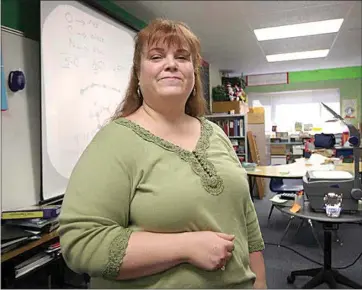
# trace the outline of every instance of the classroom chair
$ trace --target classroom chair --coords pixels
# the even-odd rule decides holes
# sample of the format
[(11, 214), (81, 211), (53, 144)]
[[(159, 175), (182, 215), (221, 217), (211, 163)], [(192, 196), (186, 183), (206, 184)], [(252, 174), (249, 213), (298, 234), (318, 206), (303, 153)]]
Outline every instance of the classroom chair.
[[(296, 193), (299, 191), (303, 190), (303, 186), (302, 184), (294, 185), (288, 185), (284, 184), (283, 179), (284, 178), (280, 178), (274, 177), (270, 179), (269, 186), (270, 191), (276, 193), (276, 194), (289, 193)], [(269, 213), (268, 218), (268, 222), (270, 218), (274, 208), (274, 204), (272, 203)]]
[[(295, 194), (300, 191), (303, 190), (303, 186), (302, 181), (298, 184), (294, 185), (288, 185), (284, 184), (283, 179), (284, 178), (278, 178), (274, 177), (276, 178), (271, 178), (269, 185), (269, 190), (277, 194), (288, 193), (295, 193)], [(313, 224), (311, 220), (307, 220), (311, 228), (312, 232), (312, 233), (318, 244), (321, 249), (323, 249), (321, 244), (318, 238)], [(279, 242), (280, 246), (289, 229), (291, 224), (294, 217), (295, 216), (291, 216), (282, 236)], [(274, 208), (275, 206), (273, 202), (272, 204), (269, 213), (268, 217), (268, 221), (269, 221)], [(297, 233), (299, 230), (305, 221), (303, 219), (297, 230)]]

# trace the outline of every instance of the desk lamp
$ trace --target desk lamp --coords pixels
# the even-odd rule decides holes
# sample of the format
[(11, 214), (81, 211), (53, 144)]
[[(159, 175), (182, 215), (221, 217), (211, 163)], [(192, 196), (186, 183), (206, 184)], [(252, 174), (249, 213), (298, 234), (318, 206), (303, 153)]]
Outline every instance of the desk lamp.
[(329, 112), (333, 115), (336, 121), (340, 121), (345, 125), (346, 125), (349, 131), (349, 143), (352, 145), (353, 149), (354, 171), (354, 182), (353, 187), (351, 191), (351, 197), (357, 200), (362, 200), (362, 195), (361, 182), (359, 176), (359, 167), (360, 153), (361, 137), (359, 132), (357, 128), (351, 124), (349, 124), (338, 114), (325, 104), (322, 101), (322, 104), (326, 109)]

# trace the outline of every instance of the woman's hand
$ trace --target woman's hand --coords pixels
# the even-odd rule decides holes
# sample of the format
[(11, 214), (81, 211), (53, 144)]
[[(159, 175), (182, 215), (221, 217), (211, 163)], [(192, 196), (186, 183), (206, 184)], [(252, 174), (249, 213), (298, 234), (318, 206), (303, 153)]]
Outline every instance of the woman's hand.
[(202, 269), (210, 271), (220, 269), (226, 266), (227, 262), (232, 256), (232, 252), (234, 248), (234, 243), (233, 241), (235, 237), (232, 235), (227, 234), (208, 231), (202, 231), (200, 232), (191, 232), (185, 233), (183, 238), (186, 256), (186, 260), (190, 263)]

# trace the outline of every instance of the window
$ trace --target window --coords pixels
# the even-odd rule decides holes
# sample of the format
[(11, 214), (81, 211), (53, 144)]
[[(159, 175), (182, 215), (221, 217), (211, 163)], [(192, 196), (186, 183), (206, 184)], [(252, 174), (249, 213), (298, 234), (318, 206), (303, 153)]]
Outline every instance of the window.
[(276, 125), (279, 132), (289, 132), (291, 133), (295, 131), (295, 123), (300, 122), (304, 124), (313, 124), (314, 127), (321, 127), (325, 133), (325, 131), (335, 133), (342, 132), (342, 127), (338, 122), (334, 123), (326, 123), (327, 120), (331, 120), (333, 116), (322, 106), (321, 102), (326, 104), (339, 114), (340, 114), (340, 96), (339, 89), (327, 89), (323, 90), (294, 91), (265, 93), (248, 93), (249, 103), (253, 106), (263, 105), (265, 112), (265, 126), (266, 134), (270, 134), (273, 125)]

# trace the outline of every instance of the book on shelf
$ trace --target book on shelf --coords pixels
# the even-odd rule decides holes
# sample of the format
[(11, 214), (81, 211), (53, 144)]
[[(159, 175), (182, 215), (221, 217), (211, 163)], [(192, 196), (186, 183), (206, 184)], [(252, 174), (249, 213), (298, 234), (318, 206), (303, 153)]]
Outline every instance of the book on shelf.
[(13, 227), (9, 225), (1, 225), (1, 241), (2, 247), (6, 246), (6, 243), (17, 241), (19, 241), (22, 239), (26, 239), (32, 236), (33, 236), (33, 234), (23, 229), (17, 228), (18, 227)]
[(15, 271), (15, 278), (18, 278), (42, 266), (55, 259), (55, 256), (44, 252), (42, 252), (37, 254), (24, 261), (19, 264), (15, 265), (14, 269)]
[(225, 133), (228, 137), (243, 137), (244, 135), (244, 120), (240, 119), (235, 119), (237, 120), (214, 120), (212, 121), (218, 125), (218, 126), (222, 128)]
[(20, 228), (5, 224), (6, 225), (2, 224), (4, 225), (1, 225), (1, 249), (2, 253), (4, 253), (30, 240), (38, 238), (38, 234), (28, 231), (25, 229)]
[(60, 214), (61, 206), (59, 205), (50, 205), (46, 206), (35, 206), (24, 208), (14, 210), (2, 211), (2, 217), (1, 215), (2, 220), (24, 219), (29, 219), (40, 218), (47, 219), (56, 217)]
[(39, 231), (42, 233), (49, 233), (53, 231), (59, 227), (59, 221), (58, 217), (53, 217), (55, 218), (47, 219), (43, 219), (39, 218), (33, 219), (21, 219), (9, 220), (5, 221), (5, 224), (18, 227), (25, 229), (29, 231)]

